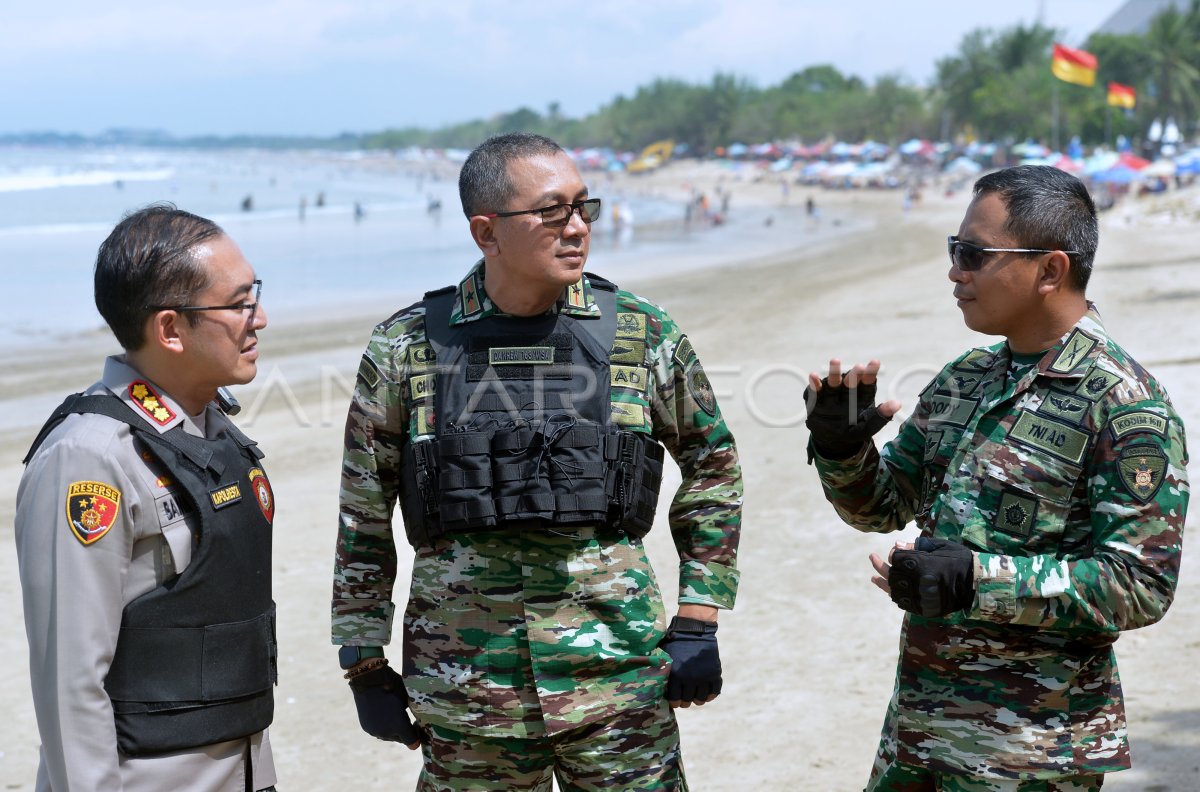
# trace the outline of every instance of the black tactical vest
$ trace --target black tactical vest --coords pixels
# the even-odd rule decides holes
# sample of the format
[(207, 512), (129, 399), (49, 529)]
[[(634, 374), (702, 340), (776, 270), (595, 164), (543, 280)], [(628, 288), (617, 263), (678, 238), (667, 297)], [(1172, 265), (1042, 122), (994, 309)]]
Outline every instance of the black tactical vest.
[(410, 376), (409, 389), (432, 390), (432, 434), (405, 444), (399, 497), (408, 539), (414, 547), (425, 546), (448, 533), (486, 530), (518, 524), (545, 526), (598, 525), (639, 538), (651, 528), (662, 478), (663, 448), (644, 431), (628, 431), (612, 424), (610, 396), (610, 361), (617, 325), (615, 286), (594, 276), (590, 282), (602, 316), (592, 318), (560, 313), (529, 317), (491, 316), (453, 327), (448, 322), (457, 290), (447, 289), (425, 295), (425, 329), (437, 364), (426, 373)]
[(274, 607), (271, 592), (271, 520), (274, 508), (270, 487), (258, 460), (263, 456), (253, 441), (231, 426), (210, 441), (185, 433), (181, 425), (159, 435), (117, 397), (74, 395), (54, 412), (31, 449), (26, 462), (52, 428), (70, 413), (99, 413), (131, 425), (133, 434), (166, 469), (183, 491), (179, 499), (197, 515), (191, 560), (183, 572), (125, 605), (116, 651), (104, 684), (114, 709), (119, 750), (129, 757), (197, 747), (251, 735), (267, 728), (273, 717), (273, 686), (278, 675)]

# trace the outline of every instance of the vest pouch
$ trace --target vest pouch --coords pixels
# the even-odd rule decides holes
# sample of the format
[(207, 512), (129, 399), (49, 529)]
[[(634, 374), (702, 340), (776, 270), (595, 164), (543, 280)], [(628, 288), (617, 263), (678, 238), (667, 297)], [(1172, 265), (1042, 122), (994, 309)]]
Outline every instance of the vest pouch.
[(439, 437), (436, 441), (438, 450), (438, 489), (440, 493), (440, 523), (445, 532), (467, 531), (490, 528), (496, 526), (496, 506), (494, 501), (490, 434), (485, 432), (460, 432)]
[(549, 479), (551, 445), (547, 442), (552, 439), (553, 423), (542, 423), (497, 432), (493, 439), (492, 473), (495, 484), (495, 509), (507, 521), (539, 520), (550, 521), (554, 519), (555, 502)]
[(563, 524), (602, 524), (607, 519), (608, 501), (606, 494), (606, 479), (607, 467), (602, 456), (596, 450), (602, 447), (603, 428), (595, 422), (578, 420), (556, 436), (548, 451), (549, 463), (547, 473), (554, 498), (555, 522)]
[(652, 529), (662, 478), (664, 451), (648, 434), (622, 431), (609, 435), (605, 445), (609, 471), (606, 487), (609, 503), (609, 524), (623, 532), (639, 539)]

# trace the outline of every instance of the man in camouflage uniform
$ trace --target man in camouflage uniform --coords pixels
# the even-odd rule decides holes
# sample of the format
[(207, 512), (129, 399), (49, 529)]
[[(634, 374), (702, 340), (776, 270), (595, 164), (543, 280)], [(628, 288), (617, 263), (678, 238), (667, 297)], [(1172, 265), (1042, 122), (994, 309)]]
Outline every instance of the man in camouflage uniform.
[[(589, 197), (575, 164), (553, 141), (535, 135), (505, 135), (485, 141), (464, 164), (459, 187), (471, 233), (484, 256), (456, 287), (436, 292), (378, 325), (363, 357), (348, 416), (333, 597), (333, 635), (366, 732), (423, 750), (424, 766), (418, 790), (549, 789), (553, 775), (562, 789), (686, 790), (673, 707), (710, 702), (721, 690), (721, 673), (716, 641), (716, 613), (735, 604), (742, 484), (736, 449), (691, 343), (662, 309), (583, 270), (599, 201)], [(679, 557), (679, 614), (667, 629), (662, 597), (640, 539), (653, 521), (664, 445), (683, 473), (668, 519)], [(390, 515), (399, 501), (415, 556), (404, 623), (402, 678), (388, 667), (381, 648), (391, 639), (397, 560)]]
[(873, 406), (878, 360), (842, 375), (839, 360), (831, 361), (828, 378), (809, 377), (810, 450), (827, 497), (844, 521), (863, 531), (898, 531), (915, 519), (921, 534), (915, 545), (897, 544), (887, 561), (873, 555), (874, 582), (906, 611), (897, 676), (868, 790), (1054, 790), (1099, 790), (1105, 773), (1130, 767), (1122, 692), (1112, 646), (1121, 631), (1152, 624), (1163, 616), (1175, 593), (1188, 492), (1184, 428), (1161, 385), (1110, 338), (1084, 293), (1099, 236), (1092, 198), (1077, 179), (1054, 168), (1022, 165), (982, 177), (956, 238), (950, 236), (951, 280), (968, 328), (1008, 340), (966, 352), (931, 381), (896, 437), (878, 452), (870, 438), (901, 406), (895, 401)]

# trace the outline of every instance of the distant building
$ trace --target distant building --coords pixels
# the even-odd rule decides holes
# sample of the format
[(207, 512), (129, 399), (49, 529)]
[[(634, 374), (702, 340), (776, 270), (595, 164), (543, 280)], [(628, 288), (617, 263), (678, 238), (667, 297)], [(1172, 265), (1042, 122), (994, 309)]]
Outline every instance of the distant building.
[(1181, 12), (1186, 12), (1190, 0), (1129, 0), (1119, 7), (1094, 33), (1121, 35), (1135, 34), (1141, 35), (1146, 33), (1153, 18), (1173, 6)]

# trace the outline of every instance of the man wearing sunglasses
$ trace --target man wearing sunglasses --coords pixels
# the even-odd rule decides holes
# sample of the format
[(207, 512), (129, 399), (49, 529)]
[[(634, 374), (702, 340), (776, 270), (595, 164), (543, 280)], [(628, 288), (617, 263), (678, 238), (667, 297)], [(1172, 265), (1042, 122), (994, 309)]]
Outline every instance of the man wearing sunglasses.
[(957, 235), (949, 238), (950, 279), (967, 327), (1006, 341), (968, 351), (949, 364), (924, 390), (895, 438), (878, 451), (870, 438), (899, 410), (898, 401), (874, 406), (878, 360), (844, 373), (834, 359), (827, 377), (809, 376), (810, 452), (828, 498), (844, 521), (863, 531), (893, 531), (915, 522), (921, 534), (914, 544), (897, 544), (886, 560), (872, 554), (873, 580), (906, 613), (896, 683), (867, 790), (975, 792), (1097, 790), (1107, 773), (1130, 767), (1123, 699), (1112, 646), (1122, 631), (1153, 624), (1165, 614), (1175, 592), (1188, 495), (1184, 427), (1161, 385), (1107, 334), (1097, 309), (1084, 297), (1099, 237), (1094, 202), (1078, 179), (1050, 166), (1018, 166), (981, 177)]
[(108, 358), (100, 381), (60, 405), (33, 443), (17, 497), (15, 529), (36, 717), (42, 743), (36, 790), (188, 790), (222, 792), (273, 789), (275, 774), (266, 729), (272, 719), (276, 652), (270, 564), (274, 499), (257, 447), (226, 417), (236, 403), (220, 389), (253, 380), (257, 365), (257, 333), (268, 321), (259, 300), (261, 283), (236, 244), (214, 223), (164, 203), (125, 216), (101, 245), (95, 267), (95, 302), (125, 353)]
[[(716, 612), (735, 603), (742, 486), (737, 453), (693, 346), (662, 308), (583, 271), (601, 200), (591, 197), (573, 161), (555, 142), (537, 135), (515, 134), (491, 138), (469, 155), (459, 179), (463, 209), (482, 258), (456, 286), (434, 292), (377, 326), (361, 363), (347, 423), (333, 606), (333, 635), (365, 732), (424, 751), (419, 790), (548, 790), (555, 777), (562, 790), (686, 790), (673, 707), (707, 703), (722, 691)], [(680, 557), (678, 614), (667, 627), (663, 602), (641, 540), (653, 523), (667, 448), (683, 474), (667, 520)], [(403, 659), (397, 674), (381, 648), (391, 640), (397, 559), (391, 517), (398, 501), (415, 559), (403, 625)]]

